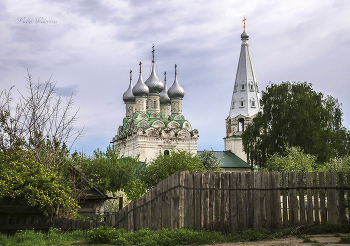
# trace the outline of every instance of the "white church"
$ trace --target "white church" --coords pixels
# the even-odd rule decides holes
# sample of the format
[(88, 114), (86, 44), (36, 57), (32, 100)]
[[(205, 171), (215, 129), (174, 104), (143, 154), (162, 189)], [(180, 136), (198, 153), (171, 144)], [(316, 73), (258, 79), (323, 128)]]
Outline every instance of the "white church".
[[(198, 130), (192, 129), (191, 125), (182, 114), (182, 100), (185, 94), (177, 79), (177, 67), (175, 64), (175, 78), (171, 87), (167, 90), (165, 72), (164, 84), (160, 81), (155, 72), (154, 47), (153, 49), (152, 69), (150, 75), (144, 83), (142, 79), (141, 62), (140, 66), (139, 79), (133, 88), (132, 84), (131, 71), (129, 88), (124, 92), (123, 97), (126, 109), (126, 114), (123, 120), (123, 124), (119, 126), (117, 135), (113, 138), (112, 142), (114, 146), (120, 149), (120, 153), (126, 157), (130, 156), (134, 157), (140, 154), (140, 162), (154, 158), (159, 153), (168, 154), (172, 148), (190, 151), (195, 154), (203, 153), (197, 150)], [(242, 43), (229, 114), (225, 121), (226, 125), (226, 136), (224, 139), (225, 147), (225, 151), (214, 151), (219, 158), (223, 157), (221, 167), (223, 171), (249, 171), (251, 166), (247, 164), (247, 157), (243, 149), (241, 134), (247, 126), (252, 122), (254, 117), (262, 110), (260, 104), (260, 94), (257, 80), (256, 78), (248, 44), (249, 36), (245, 31), (245, 24), (244, 30), (241, 36)]]

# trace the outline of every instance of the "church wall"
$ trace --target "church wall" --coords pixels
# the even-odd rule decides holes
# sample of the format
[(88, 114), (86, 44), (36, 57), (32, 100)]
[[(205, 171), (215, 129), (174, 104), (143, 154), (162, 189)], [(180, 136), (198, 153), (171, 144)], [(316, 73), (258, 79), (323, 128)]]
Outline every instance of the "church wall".
[(142, 161), (149, 160), (157, 156), (159, 152), (164, 153), (165, 149), (170, 151), (172, 148), (179, 149), (192, 152), (193, 154), (197, 154), (197, 139), (193, 139), (191, 138), (187, 139), (167, 138), (150, 137), (144, 136), (138, 136), (134, 135), (124, 140), (113, 143), (120, 150), (120, 154), (126, 157), (135, 157), (140, 154), (139, 160)]
[(232, 137), (224, 138), (225, 147), (225, 151), (230, 151), (234, 153), (240, 158), (246, 162), (247, 162), (247, 157), (244, 151), (243, 150), (242, 138), (238, 136), (236, 136)]

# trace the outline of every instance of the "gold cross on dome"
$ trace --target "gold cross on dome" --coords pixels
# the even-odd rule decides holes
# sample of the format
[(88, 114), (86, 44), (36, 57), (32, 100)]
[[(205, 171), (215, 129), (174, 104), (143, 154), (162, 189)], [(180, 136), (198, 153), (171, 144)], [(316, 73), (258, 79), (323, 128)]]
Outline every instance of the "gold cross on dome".
[(177, 73), (177, 65), (175, 63), (175, 76)]
[(141, 72), (141, 64), (142, 66), (141, 60), (139, 64), (140, 68), (140, 74)]
[(164, 73), (164, 81), (166, 84), (166, 70)]
[(154, 63), (155, 62), (154, 59), (154, 54), (155, 50), (154, 47), (154, 43), (152, 47), (152, 53), (151, 51), (152, 55), (152, 62)]
[(130, 70), (130, 83), (132, 80), (132, 70)]
[(244, 22), (244, 31), (245, 29), (245, 22), (247, 19), (246, 20), (245, 16), (244, 14), (244, 19), (241, 21)]

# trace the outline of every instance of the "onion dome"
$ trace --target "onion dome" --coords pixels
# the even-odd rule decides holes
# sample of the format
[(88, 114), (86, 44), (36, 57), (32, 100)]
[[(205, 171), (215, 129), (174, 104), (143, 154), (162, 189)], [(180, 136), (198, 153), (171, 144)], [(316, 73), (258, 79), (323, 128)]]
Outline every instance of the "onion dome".
[(135, 102), (135, 98), (132, 92), (133, 86), (132, 87), (131, 73), (131, 69), (130, 72), (130, 83), (128, 89), (124, 92), (123, 96), (123, 100), (125, 103), (130, 102)]
[(138, 96), (147, 96), (149, 93), (149, 89), (145, 83), (144, 83), (142, 79), (141, 68), (141, 64), (142, 64), (140, 61), (140, 73), (138, 81), (135, 85), (132, 90), (132, 92), (135, 97)]
[(244, 31), (241, 35), (241, 39), (244, 40), (249, 40), (249, 36), (245, 31), (244, 29)]
[(177, 80), (177, 72), (176, 70), (177, 66), (175, 63), (175, 79), (173, 85), (169, 88), (168, 93), (169, 97), (172, 99), (181, 99), (183, 98), (185, 94), (184, 90), (179, 84)]
[[(165, 76), (164, 83), (164, 88), (160, 93), (160, 104), (169, 104), (171, 103), (170, 99), (168, 95), (168, 91), (166, 85), (166, 78)], [(166, 72), (164, 73), (165, 75), (166, 77)]]
[(152, 94), (158, 94), (163, 90), (164, 86), (162, 82), (160, 81), (155, 72), (154, 61), (153, 59), (152, 64), (152, 71), (150, 76), (145, 82), (149, 89), (149, 93)]

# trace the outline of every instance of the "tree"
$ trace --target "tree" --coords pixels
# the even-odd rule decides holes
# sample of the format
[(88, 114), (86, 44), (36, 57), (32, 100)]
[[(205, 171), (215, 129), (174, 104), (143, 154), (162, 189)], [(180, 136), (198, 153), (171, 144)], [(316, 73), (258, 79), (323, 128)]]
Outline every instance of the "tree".
[[(12, 91), (13, 87), (0, 93), (0, 151), (6, 154), (9, 151), (18, 148), (22, 148), (33, 153), (35, 160), (43, 165), (47, 169), (56, 169), (56, 171), (62, 169), (60, 166), (65, 164), (59, 156), (62, 155), (62, 149), (68, 153), (75, 140), (81, 135), (82, 131), (75, 131), (73, 126), (77, 119), (77, 111), (72, 114), (70, 112), (74, 102), (71, 96), (64, 104), (61, 97), (55, 95), (56, 89), (56, 83), (51, 81), (51, 78), (43, 83), (40, 82), (34, 83), (32, 77), (28, 71), (27, 81), (28, 91), (27, 95), (20, 93), (19, 103), (13, 105)], [(71, 145), (67, 146), (68, 142)]]
[(133, 188), (138, 188), (138, 184), (140, 176), (144, 169), (144, 163), (141, 163), (137, 158), (133, 158), (129, 157), (125, 158), (119, 154), (119, 151), (113, 147), (108, 146), (106, 151), (104, 152), (99, 149), (93, 151), (93, 155), (88, 157), (83, 157), (79, 168), (84, 176), (104, 192), (110, 191), (110, 192), (114, 193), (120, 190), (125, 190), (126, 193), (131, 192), (129, 193), (135, 192)]
[(311, 172), (315, 170), (316, 166), (316, 156), (308, 154), (305, 154), (303, 150), (299, 147), (292, 147), (290, 148), (286, 147), (285, 156), (281, 157), (275, 154), (267, 160), (265, 167), (259, 169), (259, 171), (263, 171), (284, 172)]
[(214, 150), (212, 148), (211, 151), (209, 151), (205, 149), (202, 153), (198, 155), (198, 159), (202, 162), (202, 166), (204, 167), (206, 171), (220, 171), (221, 162), (222, 158), (218, 158), (216, 154), (212, 151)]
[(174, 149), (170, 151), (170, 155), (164, 155), (160, 153), (153, 159), (147, 163), (146, 169), (141, 179), (146, 185), (148, 189), (155, 187), (158, 183), (174, 173), (180, 171), (205, 171), (205, 169), (202, 165), (202, 162), (198, 159), (196, 155), (190, 152), (182, 150), (174, 150)]
[(263, 112), (261, 112), (254, 118), (253, 123), (248, 126), (242, 135), (244, 150), (247, 154), (249, 163), (262, 167), (266, 165), (267, 159), (275, 154), (280, 157), (287, 156), (286, 147), (298, 146), (302, 148), (306, 154), (317, 155), (317, 163), (323, 163), (339, 154), (343, 155), (349, 151), (349, 132), (341, 125), (342, 117), (341, 104), (335, 99), (330, 96), (324, 98), (323, 94), (314, 91), (311, 84), (304, 82), (283, 82), (280, 84), (270, 84), (262, 94), (262, 100)]
[[(36, 206), (46, 213), (51, 209), (51, 212), (58, 211), (60, 206), (69, 211), (75, 211), (76, 202), (81, 194), (72, 192), (72, 187), (74, 187), (74, 172), (70, 172), (70, 164), (69, 151), (76, 139), (80, 136), (82, 131), (75, 131), (73, 126), (77, 118), (77, 112), (71, 114), (71, 109), (73, 105), (73, 100), (71, 96), (65, 103), (61, 97), (56, 95), (56, 84), (49, 79), (43, 83), (40, 82), (34, 83), (32, 77), (28, 71), (27, 84), (28, 91), (25, 95), (20, 92), (20, 98), (16, 104), (13, 103), (12, 91), (13, 87), (0, 93), (0, 153), (1, 157), (12, 161), (2, 163), (0, 175), (9, 175), (5, 178), (15, 178), (15, 180), (7, 180), (5, 184), (12, 185), (16, 188), (0, 195), (12, 198), (18, 197), (23, 199), (31, 205)], [(12, 169), (10, 173), (7, 169)]]

